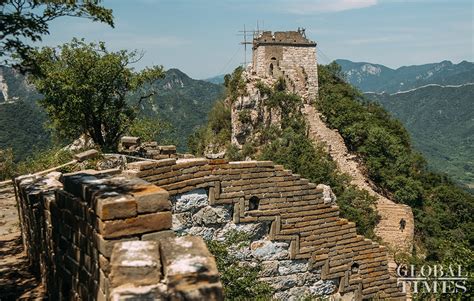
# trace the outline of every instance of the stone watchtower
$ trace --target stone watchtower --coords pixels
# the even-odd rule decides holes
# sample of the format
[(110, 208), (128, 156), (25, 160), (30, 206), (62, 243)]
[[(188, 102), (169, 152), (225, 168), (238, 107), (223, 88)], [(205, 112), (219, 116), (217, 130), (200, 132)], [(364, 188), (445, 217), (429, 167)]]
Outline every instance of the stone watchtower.
[(254, 38), (253, 43), (253, 52), (252, 65), (253, 73), (259, 77), (271, 77), (276, 78), (283, 77), (286, 81), (288, 90), (297, 94), (303, 98), (307, 103), (312, 101), (317, 97), (318, 89), (317, 61), (316, 56), (316, 42), (307, 39), (304, 28), (297, 31), (276, 32), (266, 31), (261, 33)]

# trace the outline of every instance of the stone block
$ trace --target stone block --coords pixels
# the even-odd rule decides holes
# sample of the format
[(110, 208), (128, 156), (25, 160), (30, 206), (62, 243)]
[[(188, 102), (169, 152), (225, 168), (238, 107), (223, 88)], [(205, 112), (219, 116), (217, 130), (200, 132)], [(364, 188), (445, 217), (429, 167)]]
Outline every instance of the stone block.
[[(108, 258), (101, 254), (99, 254), (98, 259), (99, 267), (101, 271), (107, 275), (109, 274), (110, 270), (110, 261)], [(112, 250), (113, 248), (113, 244), (111, 249)], [(110, 253), (112, 252), (111, 250)]]
[(138, 185), (134, 186), (131, 192), (136, 201), (137, 205), (137, 209), (138, 213), (145, 213), (163, 211), (167, 211), (171, 210), (171, 203), (169, 200), (169, 193), (164, 189), (159, 187), (152, 184), (148, 184), (144, 185)]
[(178, 213), (189, 211), (196, 211), (200, 208), (204, 207), (208, 205), (208, 197), (205, 189), (198, 189), (175, 197), (174, 206), (175, 212)]
[(154, 168), (158, 166), (158, 163), (153, 161), (137, 161), (139, 162), (135, 162), (129, 163), (127, 165), (127, 169), (140, 171), (153, 169)]
[(161, 241), (160, 248), (164, 272), (168, 286), (168, 292), (173, 300), (177, 299), (192, 300), (223, 300), (223, 291), (221, 283), (219, 281), (219, 277), (214, 257), (209, 252), (202, 238), (198, 237), (186, 236)]
[(172, 145), (165, 145), (163, 146), (159, 146), (160, 153), (165, 154), (175, 154), (176, 152), (176, 146)]
[(124, 218), (136, 216), (137, 214), (137, 203), (134, 197), (127, 195), (121, 194), (114, 192), (108, 192), (100, 195), (96, 200), (96, 206), (95, 211), (97, 216), (103, 220), (107, 220)]
[(110, 263), (111, 271), (109, 276), (110, 286), (112, 289), (125, 284), (133, 284), (138, 286), (159, 284), (161, 277), (161, 266), (159, 250), (159, 243), (154, 241), (129, 241), (115, 244), (113, 249)]
[[(82, 182), (87, 181), (98, 180), (92, 173), (85, 169), (84, 171), (69, 173), (62, 175), (61, 180), (64, 186), (64, 191), (76, 197), (83, 197), (82, 191)], [(60, 207), (64, 207), (62, 201), (58, 199)], [(61, 197), (66, 197), (65, 195)]]
[[(110, 301), (139, 300), (168, 300), (166, 292), (166, 287), (164, 284), (160, 284), (144, 286), (138, 286), (131, 284), (126, 284), (119, 287), (115, 288), (111, 291), (109, 299)], [(179, 298), (178, 300), (189, 300), (187, 299)]]
[(174, 238), (176, 235), (174, 231), (172, 230), (163, 230), (165, 231), (161, 231), (150, 233), (149, 233), (142, 235), (141, 239), (145, 241), (148, 240), (159, 241), (163, 239), (170, 238)]
[(140, 137), (127, 136), (123, 136), (121, 139), (121, 144), (128, 147), (129, 146), (136, 145), (140, 144)]
[(119, 220), (104, 221), (98, 220), (98, 232), (105, 238), (115, 238), (140, 234), (162, 230), (170, 229), (172, 224), (172, 217), (171, 212), (161, 212), (149, 214), (139, 215), (135, 217)]
[(106, 239), (101, 235), (97, 233), (94, 233), (93, 237), (94, 241), (94, 246), (106, 259), (111, 257), (112, 251), (115, 243), (136, 240), (137, 238), (130, 237), (126, 238), (112, 240)]
[(90, 149), (90, 150), (85, 151), (74, 155), (74, 159), (78, 161), (78, 162), (82, 162), (89, 159), (95, 158), (99, 156), (99, 152), (98, 151), (94, 149)]
[(164, 273), (170, 286), (186, 285), (185, 279), (189, 278), (193, 282), (198, 279), (214, 282), (218, 281), (219, 277), (214, 257), (208, 250), (204, 241), (201, 237), (189, 236), (183, 236), (185, 237), (170, 238), (161, 241), (160, 247)]

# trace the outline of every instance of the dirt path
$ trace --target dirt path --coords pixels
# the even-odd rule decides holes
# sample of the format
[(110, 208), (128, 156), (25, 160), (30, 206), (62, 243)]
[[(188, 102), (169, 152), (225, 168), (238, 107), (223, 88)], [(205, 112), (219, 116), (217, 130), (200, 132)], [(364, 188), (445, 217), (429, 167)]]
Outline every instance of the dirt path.
[(19, 224), (18, 212), (16, 206), (15, 198), (12, 189), (8, 185), (4, 187), (0, 187), (0, 301), (13, 300), (44, 300), (44, 293), (39, 281), (30, 273), (26, 253), (24, 252)]
[[(369, 194), (377, 198), (377, 202), (376, 207), (381, 219), (375, 230), (376, 235), (382, 238), (386, 245), (394, 252), (411, 252), (413, 243), (414, 229), (414, 222), (412, 210), (409, 206), (401, 204), (397, 204), (375, 191), (372, 185), (364, 175), (355, 156), (349, 152), (341, 136), (338, 131), (328, 128), (321, 118), (321, 114), (311, 105), (305, 105), (303, 112), (309, 124), (310, 129), (309, 136), (313, 141), (325, 142), (331, 156), (336, 163), (341, 171), (350, 175), (352, 179), (351, 183), (369, 192)], [(403, 231), (400, 227), (400, 219), (406, 220), (406, 225)]]

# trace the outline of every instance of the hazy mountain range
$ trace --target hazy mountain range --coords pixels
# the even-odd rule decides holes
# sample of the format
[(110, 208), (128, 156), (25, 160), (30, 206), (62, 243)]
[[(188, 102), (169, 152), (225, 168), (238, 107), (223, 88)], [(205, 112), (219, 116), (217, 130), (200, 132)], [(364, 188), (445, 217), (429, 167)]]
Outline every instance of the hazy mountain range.
[(404, 91), (430, 84), (449, 85), (458, 85), (471, 82), (474, 82), (474, 63), (465, 61), (455, 64), (449, 61), (444, 61), (437, 63), (409, 66), (404, 66), (397, 69), (392, 69), (382, 65), (363, 62), (355, 62), (340, 59), (336, 61), (342, 68), (346, 76), (346, 80), (350, 83), (356, 86), (365, 92), (381, 92), (392, 93), (400, 91)]
[(438, 63), (415, 66), (401, 67), (395, 70), (378, 64), (366, 63), (357, 63), (346, 60), (336, 60), (341, 66), (347, 81), (362, 90), (368, 98), (379, 103), (403, 123), (411, 135), (415, 148), (422, 152), (432, 168), (450, 175), (456, 180), (474, 189), (474, 63), (464, 61), (458, 64), (454, 64), (448, 61)]
[[(180, 151), (186, 150), (187, 137), (198, 127), (207, 121), (207, 115), (216, 99), (222, 95), (224, 90), (222, 85), (214, 84), (201, 80), (192, 79), (177, 69), (166, 70), (165, 79), (157, 80), (153, 85), (158, 92), (150, 100), (142, 102), (141, 114), (147, 116), (156, 116), (170, 124), (172, 131), (165, 132), (163, 137), (167, 143), (175, 143)], [(10, 68), (0, 66), (0, 149), (13, 148), (16, 159), (20, 160), (24, 159), (35, 151), (43, 149), (52, 145), (50, 132), (45, 125), (47, 121), (47, 117), (36, 101), (42, 97), (31, 86), (27, 84), (24, 76)]]

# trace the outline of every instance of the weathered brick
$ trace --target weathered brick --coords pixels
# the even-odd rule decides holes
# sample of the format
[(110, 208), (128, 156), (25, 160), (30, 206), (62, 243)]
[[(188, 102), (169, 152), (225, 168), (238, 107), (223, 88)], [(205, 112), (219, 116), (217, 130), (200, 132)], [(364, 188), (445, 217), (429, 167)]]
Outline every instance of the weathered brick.
[(169, 200), (169, 193), (164, 189), (151, 184), (145, 185), (138, 185), (134, 186), (131, 192), (136, 201), (138, 213), (145, 213), (161, 211), (167, 211), (171, 210), (171, 203)]
[(140, 144), (141, 140), (140, 137), (127, 136), (123, 136), (120, 141), (123, 146), (128, 146)]
[(137, 238), (130, 237), (119, 239), (111, 239), (113, 240), (106, 239), (101, 235), (97, 233), (94, 233), (93, 237), (94, 243), (95, 248), (104, 256), (107, 258), (110, 258), (115, 243), (127, 241), (136, 240)]
[(163, 230), (165, 231), (161, 231), (150, 233), (149, 233), (142, 235), (141, 239), (145, 241), (148, 240), (160, 241), (160, 240), (168, 238), (172, 238), (176, 236), (176, 233), (172, 230)]
[(95, 212), (97, 216), (103, 220), (107, 220), (123, 218), (132, 217), (137, 215), (137, 202), (134, 197), (128, 195), (113, 192), (109, 193), (105, 193), (99, 196), (96, 200)]
[(113, 289), (124, 284), (132, 283), (135, 285), (151, 285), (159, 283), (161, 277), (161, 265), (159, 247), (159, 243), (154, 241), (132, 241), (117, 243), (114, 247), (110, 263), (111, 268), (111, 272), (109, 276), (110, 284)]
[(94, 149), (90, 149), (90, 150), (85, 151), (74, 155), (74, 159), (78, 161), (78, 162), (82, 162), (89, 159), (95, 158), (99, 156), (99, 152), (98, 151)]
[(171, 212), (159, 212), (157, 213), (147, 214), (121, 220), (102, 221), (98, 220), (98, 232), (105, 238), (117, 238), (123, 236), (128, 236), (167, 229), (171, 229)]

